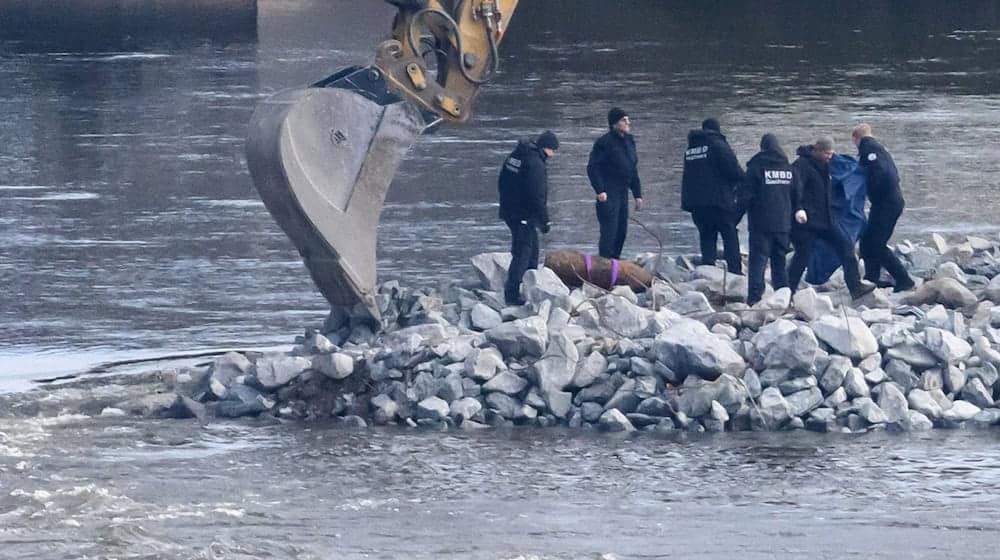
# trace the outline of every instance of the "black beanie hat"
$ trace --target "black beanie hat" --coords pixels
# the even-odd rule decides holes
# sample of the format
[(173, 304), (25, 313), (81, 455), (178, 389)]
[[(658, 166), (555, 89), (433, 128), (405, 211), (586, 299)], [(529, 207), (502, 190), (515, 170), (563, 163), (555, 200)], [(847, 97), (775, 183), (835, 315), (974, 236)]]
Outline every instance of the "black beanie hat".
[(608, 114), (608, 123), (609, 127), (612, 127), (628, 115), (623, 109), (616, 107), (610, 110)]
[(559, 141), (556, 135), (551, 131), (547, 130), (540, 135), (536, 141), (536, 145), (541, 149), (547, 148), (553, 150), (559, 150)]
[(721, 128), (720, 124), (718, 120), (714, 118), (706, 118), (702, 123), (702, 130), (710, 130), (721, 133)]

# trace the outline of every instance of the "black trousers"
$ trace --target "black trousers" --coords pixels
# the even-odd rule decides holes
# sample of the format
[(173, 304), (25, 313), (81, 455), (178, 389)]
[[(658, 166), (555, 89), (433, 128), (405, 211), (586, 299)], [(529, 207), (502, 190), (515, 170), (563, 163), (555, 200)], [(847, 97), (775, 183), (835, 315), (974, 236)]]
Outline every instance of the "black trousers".
[(742, 267), (738, 234), (736, 226), (738, 222), (738, 214), (716, 208), (707, 207), (695, 209), (691, 212), (693, 220), (699, 231), (700, 246), (702, 257), (702, 264), (714, 265), (717, 259), (717, 240), (720, 235), (723, 241), (725, 259), (730, 273), (742, 273)]
[(620, 194), (612, 195), (609, 191), (607, 202), (596, 202), (596, 212), (600, 230), (598, 249), (600, 257), (620, 259), (627, 233), (629, 213), (628, 204), (628, 191)]
[(789, 285), (793, 292), (798, 288), (799, 283), (811, 257), (813, 244), (816, 239), (822, 239), (830, 244), (842, 263), (845, 281), (852, 294), (856, 292), (860, 286), (860, 278), (857, 260), (854, 253), (853, 243), (837, 228), (811, 229), (807, 227), (793, 227), (791, 234), (791, 239), (795, 252), (788, 269), (788, 275)]
[(904, 266), (888, 246), (888, 242), (892, 235), (897, 222), (902, 213), (903, 207), (894, 205), (888, 207), (873, 205), (870, 210), (868, 223), (860, 239), (860, 252), (865, 264), (865, 278), (873, 282), (878, 282), (882, 268), (886, 269), (892, 277), (897, 286), (908, 286), (914, 284)]
[(789, 234), (785, 232), (760, 232), (751, 230), (749, 236), (748, 304), (752, 305), (760, 301), (765, 290), (764, 272), (768, 262), (770, 260), (772, 285), (775, 290), (788, 286), (788, 280), (786, 268), (786, 255), (789, 250)]
[(539, 241), (538, 232), (534, 225), (526, 221), (508, 220), (507, 224), (511, 231), (512, 238), (511, 247), (511, 253), (512, 257), (505, 286), (505, 302), (510, 305), (520, 304), (522, 301), (519, 290), (523, 275), (528, 269), (537, 269), (539, 254)]

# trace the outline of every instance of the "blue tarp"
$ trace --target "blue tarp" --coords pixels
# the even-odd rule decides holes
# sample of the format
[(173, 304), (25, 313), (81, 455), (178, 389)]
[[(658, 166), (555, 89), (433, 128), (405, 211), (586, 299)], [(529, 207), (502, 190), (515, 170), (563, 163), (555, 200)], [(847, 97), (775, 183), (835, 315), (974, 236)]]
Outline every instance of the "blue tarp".
[[(834, 226), (840, 228), (847, 238), (856, 243), (860, 237), (866, 225), (865, 209), (866, 187), (866, 179), (864, 171), (853, 157), (836, 153), (831, 161), (831, 173), (833, 180), (832, 205)], [(814, 251), (807, 269), (805, 279), (808, 283), (816, 285), (826, 282), (841, 265), (840, 260), (826, 241), (818, 240), (814, 244)]]

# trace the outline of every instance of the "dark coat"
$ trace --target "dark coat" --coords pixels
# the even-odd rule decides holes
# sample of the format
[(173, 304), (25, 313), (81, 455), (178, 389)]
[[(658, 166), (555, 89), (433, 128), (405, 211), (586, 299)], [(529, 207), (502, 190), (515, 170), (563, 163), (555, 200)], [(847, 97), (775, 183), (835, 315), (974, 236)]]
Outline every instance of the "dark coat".
[(802, 208), (800, 201), (800, 187), (798, 175), (783, 152), (771, 150), (758, 152), (747, 164), (746, 178), (739, 191), (739, 210), (747, 212), (750, 232), (785, 233), (790, 232), (794, 214)]
[(805, 227), (815, 230), (826, 230), (832, 228), (832, 182), (829, 164), (819, 159), (814, 153), (814, 148), (811, 144), (798, 147), (797, 153), (798, 157), (793, 164), (801, 185), (801, 207), (807, 212), (808, 220)]
[(886, 149), (878, 142), (874, 138), (866, 137), (859, 144), (859, 163), (866, 172), (868, 197), (873, 206), (897, 209), (902, 209), (905, 205), (901, 190), (899, 174), (893, 159)]
[(638, 173), (638, 159), (634, 137), (630, 135), (623, 136), (613, 131), (609, 131), (595, 142), (592, 149), (587, 167), (588, 176), (596, 195), (606, 191), (609, 197), (626, 196), (629, 189), (635, 198), (642, 198), (641, 182)]
[(514, 221), (527, 220), (540, 229), (550, 222), (547, 207), (547, 172), (544, 152), (532, 141), (522, 140), (504, 162), (500, 174), (498, 184), (500, 206), (499, 211), (500, 218), (506, 221)]
[(691, 130), (688, 136), (688, 148), (685, 153), (682, 186), (682, 209), (689, 212), (705, 208), (715, 208), (728, 211), (736, 210), (736, 190), (743, 181), (744, 174), (733, 151), (722, 134), (711, 130)]

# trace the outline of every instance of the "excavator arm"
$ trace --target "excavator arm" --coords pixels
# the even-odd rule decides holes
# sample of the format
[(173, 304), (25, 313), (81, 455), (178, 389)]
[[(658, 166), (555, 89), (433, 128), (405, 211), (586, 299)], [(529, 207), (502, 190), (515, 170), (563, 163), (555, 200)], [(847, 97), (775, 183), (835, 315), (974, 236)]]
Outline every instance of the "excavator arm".
[(386, 0), (398, 8), (390, 39), (378, 45), (373, 66), (346, 68), (305, 88), (282, 91), (262, 101), (251, 120), (246, 148), (247, 161), (253, 182), (270, 213), (295, 245), (320, 292), (327, 298), (337, 316), (378, 323), (382, 314), (376, 294), (376, 245), (378, 224), (385, 196), (401, 161), (418, 136), (444, 122), (462, 123), (469, 120), (478, 89), (495, 75), (499, 67), (498, 47), (519, 0)]

